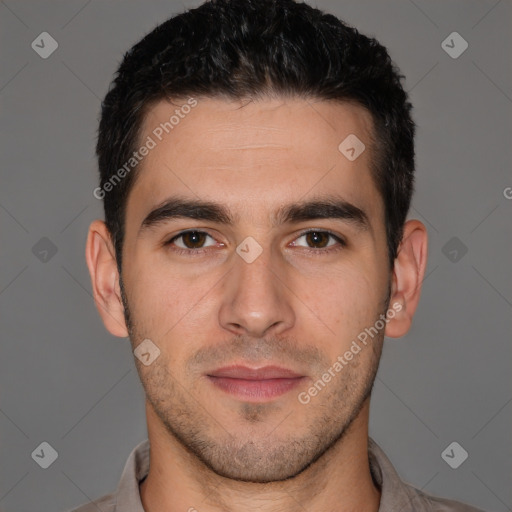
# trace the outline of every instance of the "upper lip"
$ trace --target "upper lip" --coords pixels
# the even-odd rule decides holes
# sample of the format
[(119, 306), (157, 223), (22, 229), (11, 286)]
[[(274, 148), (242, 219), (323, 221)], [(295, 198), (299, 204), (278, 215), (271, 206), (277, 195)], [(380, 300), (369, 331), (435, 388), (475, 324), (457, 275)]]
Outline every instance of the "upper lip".
[(232, 365), (234, 366), (223, 367), (208, 373), (208, 376), (250, 380), (263, 380), (281, 378), (296, 378), (303, 376), (288, 369), (276, 366), (268, 366), (257, 368), (252, 368), (240, 365)]

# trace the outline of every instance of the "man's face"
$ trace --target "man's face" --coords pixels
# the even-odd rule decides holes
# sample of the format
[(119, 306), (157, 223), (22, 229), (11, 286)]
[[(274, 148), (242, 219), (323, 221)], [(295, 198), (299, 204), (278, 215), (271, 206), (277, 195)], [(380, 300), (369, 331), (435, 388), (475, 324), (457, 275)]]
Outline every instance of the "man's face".
[[(160, 354), (148, 367), (136, 361), (152, 414), (148, 416), (217, 473), (235, 479), (263, 482), (286, 479), (301, 472), (339, 439), (367, 401), (378, 366), (384, 332), (380, 330), (341, 370), (331, 371), (339, 356), (343, 356), (360, 333), (371, 327), (388, 308), (389, 277), (383, 203), (370, 174), (370, 114), (359, 106), (321, 101), (292, 100), (251, 102), (246, 104), (203, 98), (159, 141), (155, 134), (183, 102), (159, 102), (146, 117), (141, 142), (149, 136), (157, 143), (139, 165), (138, 178), (128, 198), (122, 276), (131, 325), (129, 334), (134, 348), (146, 338), (160, 349)], [(158, 222), (149, 214), (170, 198), (215, 203), (231, 218), (211, 217), (211, 211), (191, 208), (187, 211), (197, 218), (160, 215)], [(349, 202), (349, 209), (315, 208), (321, 214), (284, 215), (283, 207), (312, 202)], [(270, 366), (292, 370), (298, 379), (280, 373), (251, 377), (243, 368), (231, 373), (218, 369), (235, 366), (257, 369)], [(349, 159), (338, 147), (352, 133), (367, 146), (355, 160)], [(330, 378), (306, 404), (305, 394), (331, 368)]]

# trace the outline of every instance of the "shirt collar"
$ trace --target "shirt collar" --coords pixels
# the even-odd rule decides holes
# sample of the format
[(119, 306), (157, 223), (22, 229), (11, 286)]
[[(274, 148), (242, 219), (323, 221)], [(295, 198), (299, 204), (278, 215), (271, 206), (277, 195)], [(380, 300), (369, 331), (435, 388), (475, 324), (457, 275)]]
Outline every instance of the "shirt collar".
[(411, 503), (416, 512), (423, 512), (425, 505), (417, 491), (406, 483), (402, 481), (391, 462), (384, 452), (380, 447), (370, 436), (368, 439), (368, 451), (371, 475), (374, 482), (379, 488), (381, 492), (381, 496), (379, 508), (379, 512), (397, 512), (411, 510)]
[(116, 493), (116, 512), (144, 512), (141, 500), (139, 488), (139, 483), (145, 479), (149, 471), (149, 450), (150, 446), (148, 438), (137, 445), (130, 454), (126, 462)]

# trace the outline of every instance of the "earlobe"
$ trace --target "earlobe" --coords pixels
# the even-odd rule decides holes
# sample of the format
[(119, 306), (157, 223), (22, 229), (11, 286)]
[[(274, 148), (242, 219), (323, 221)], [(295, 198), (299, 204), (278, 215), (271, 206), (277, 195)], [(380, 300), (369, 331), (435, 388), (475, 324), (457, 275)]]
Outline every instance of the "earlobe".
[(394, 265), (392, 281), (392, 289), (389, 308), (396, 310), (393, 316), (386, 325), (385, 335), (389, 337), (402, 337), (409, 331), (420, 297), (422, 283), (426, 269), (428, 240), (426, 228), (418, 219), (405, 222), (403, 236)]
[(100, 220), (95, 220), (90, 224), (87, 238), (85, 256), (91, 279), (94, 300), (104, 324), (108, 331), (115, 336), (122, 337), (128, 336), (124, 315), (124, 307), (121, 300), (119, 284), (119, 275), (113, 246), (110, 234), (104, 222)]

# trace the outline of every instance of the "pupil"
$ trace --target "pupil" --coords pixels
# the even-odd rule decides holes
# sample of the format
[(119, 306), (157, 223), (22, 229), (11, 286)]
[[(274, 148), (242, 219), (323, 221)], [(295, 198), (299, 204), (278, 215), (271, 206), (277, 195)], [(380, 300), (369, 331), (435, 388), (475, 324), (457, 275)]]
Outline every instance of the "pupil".
[[(321, 247), (325, 247), (327, 237), (325, 233), (317, 232), (309, 232), (307, 236), (309, 237), (308, 244), (310, 240), (311, 242), (312, 240), (313, 245), (320, 245)], [(322, 236), (323, 238), (325, 243), (322, 243)]]
[[(201, 242), (204, 242), (204, 235), (205, 234), (194, 231), (190, 232), (187, 232), (184, 236), (184, 241), (185, 245), (189, 248), (196, 248), (195, 245), (197, 244), (202, 245)], [(187, 239), (190, 243), (191, 240), (191, 244), (187, 243)], [(188, 247), (191, 245), (193, 247)]]

